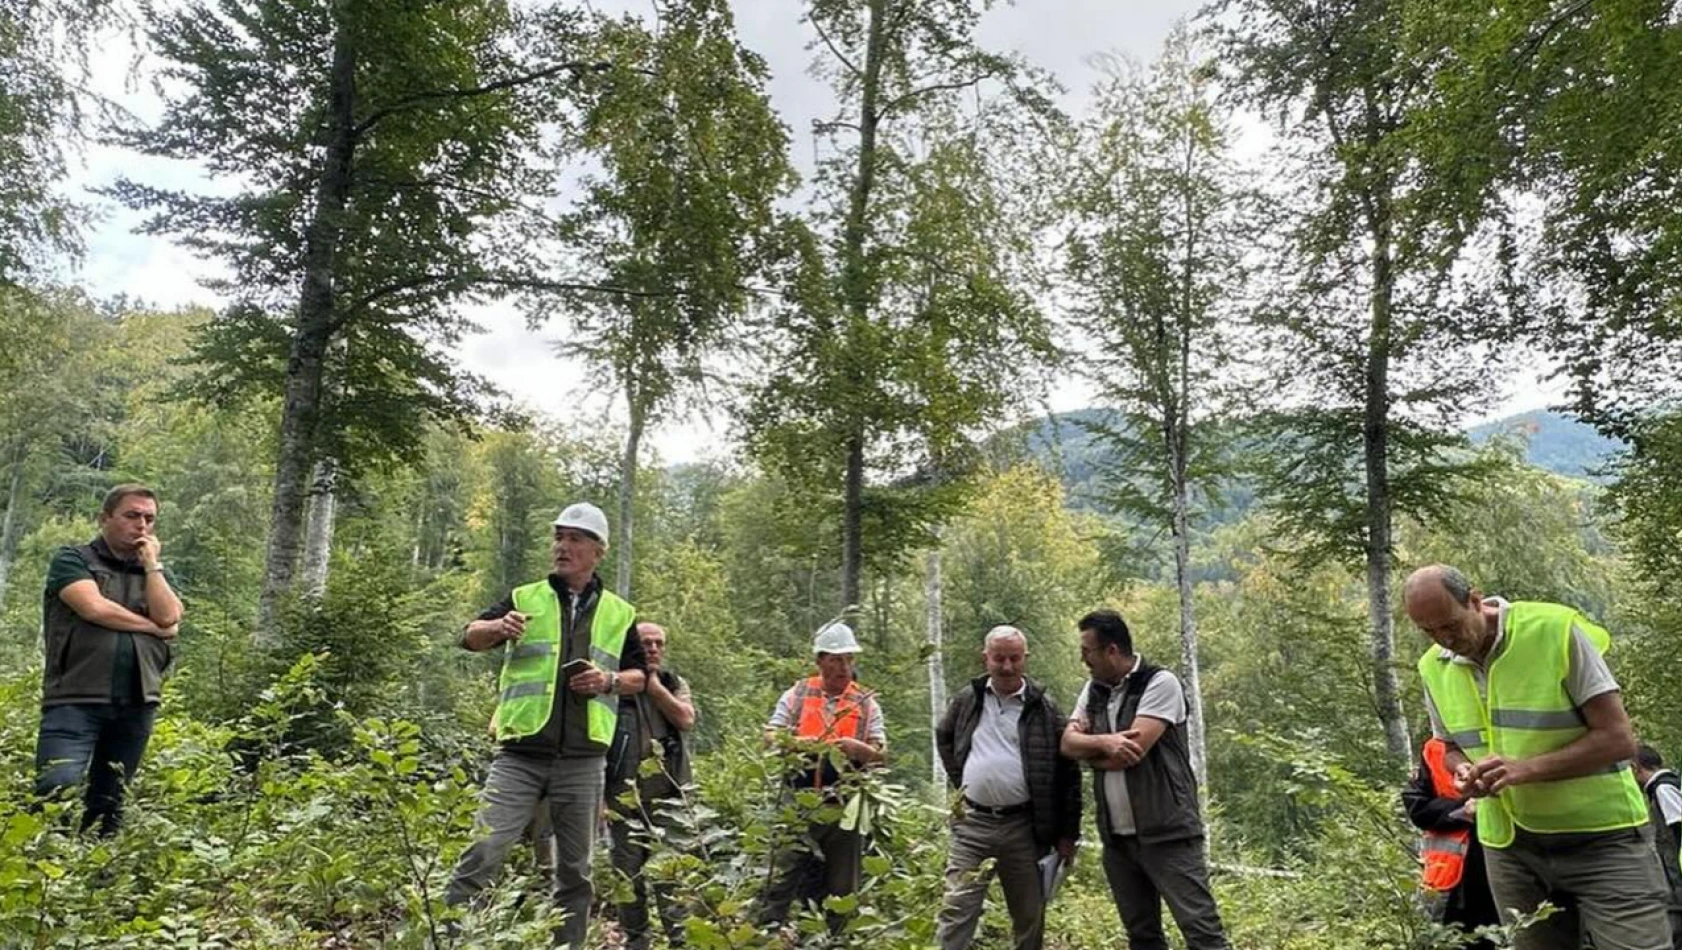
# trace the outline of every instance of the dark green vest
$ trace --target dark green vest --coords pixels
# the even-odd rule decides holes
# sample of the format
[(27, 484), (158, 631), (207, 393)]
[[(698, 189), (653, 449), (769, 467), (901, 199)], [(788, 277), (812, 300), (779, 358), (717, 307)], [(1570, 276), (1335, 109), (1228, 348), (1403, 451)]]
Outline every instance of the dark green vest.
[[(1138, 840), (1145, 844), (1196, 837), (1203, 835), (1195, 776), (1191, 767), (1185, 723), (1170, 724), (1140, 763), (1124, 772)], [(1126, 691), (1117, 714), (1117, 724), (1131, 724), (1147, 686), (1162, 669), (1140, 661), (1139, 669), (1125, 679), (1122, 688)], [(1110, 721), (1109, 710), (1112, 688), (1094, 679), (1089, 685), (1086, 712), (1091, 735), (1119, 732), (1122, 727)], [(1110, 836), (1110, 821), (1104, 788), (1104, 771), (1092, 769), (1099, 830), (1106, 839)]]
[(1682, 910), (1682, 842), (1678, 841), (1673, 831), (1673, 826), (1666, 824), (1656, 793), (1660, 785), (1667, 785), (1673, 788), (1682, 788), (1682, 782), (1674, 772), (1666, 770), (1661, 772), (1649, 782), (1644, 791), (1649, 811), (1649, 820), (1655, 835), (1655, 847), (1664, 870), (1669, 891), (1668, 902), (1671, 910)]
[[(46, 597), (43, 606), (43, 632), (45, 652), (42, 705), (46, 706), (77, 703), (108, 703), (113, 701), (113, 667), (118, 649), (132, 650), (139, 674), (142, 700), (148, 704), (160, 701), (163, 682), (173, 665), (173, 645), (150, 635), (116, 631), (85, 622), (57, 596)], [(138, 564), (117, 560), (102, 543), (97, 542), (73, 548), (87, 565), (102, 596), (138, 614), (148, 615), (145, 594), (146, 574)]]

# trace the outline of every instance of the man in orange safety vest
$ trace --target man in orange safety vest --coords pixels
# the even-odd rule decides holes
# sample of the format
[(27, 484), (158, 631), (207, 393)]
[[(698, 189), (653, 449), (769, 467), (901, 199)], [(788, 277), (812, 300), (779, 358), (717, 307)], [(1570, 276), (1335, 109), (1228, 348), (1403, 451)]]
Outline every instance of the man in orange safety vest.
[[(817, 751), (804, 757), (806, 766), (790, 778), (792, 788), (820, 790), (824, 799), (799, 841), (790, 842), (779, 855), (777, 871), (762, 904), (760, 918), (765, 924), (782, 924), (797, 896), (819, 903), (826, 897), (855, 894), (860, 882), (865, 834), (854, 824), (842, 820), (839, 788), (855, 770), (883, 761), (885, 736), (881, 712), (872, 692), (862, 689), (855, 680), (855, 657), (862, 650), (850, 626), (836, 621), (820, 629), (813, 640), (817, 672), (784, 691), (766, 727), (767, 743), (777, 747), (791, 736), (801, 747)], [(831, 914), (831, 929), (840, 925), (838, 917)]]
[[(1424, 745), (1420, 762), (1401, 795), (1411, 822), (1423, 832), (1421, 846), (1423, 864), (1422, 885), (1435, 920), (1470, 931), (1481, 926), (1500, 922), (1486, 875), (1483, 852), (1475, 833), (1475, 799), (1458, 797), (1452, 775), (1446, 764), (1446, 743), (1433, 736)], [(1483, 939), (1468, 945), (1469, 950), (1491, 950), (1493, 943)]]

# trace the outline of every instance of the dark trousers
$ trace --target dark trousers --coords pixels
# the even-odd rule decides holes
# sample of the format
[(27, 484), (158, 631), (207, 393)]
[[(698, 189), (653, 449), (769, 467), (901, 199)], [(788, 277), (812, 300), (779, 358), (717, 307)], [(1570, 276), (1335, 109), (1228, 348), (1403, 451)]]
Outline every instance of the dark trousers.
[[(805, 840), (793, 843), (778, 858), (776, 874), (766, 893), (761, 923), (782, 924), (787, 918), (792, 904), (798, 897), (820, 905), (825, 897), (850, 895), (857, 891), (861, 879), (864, 842), (859, 832), (842, 829), (837, 822), (812, 822), (807, 829)], [(838, 930), (842, 922), (838, 916), (831, 914), (829, 920), (832, 931)]]
[[(632, 889), (632, 900), (617, 904), (619, 922), (629, 950), (646, 950), (651, 944), (649, 905), (651, 897), (659, 903), (658, 909), (669, 944), (676, 948), (684, 945), (684, 921), (688, 913), (669, 882), (650, 883), (643, 874), (650, 855), (650, 838), (653, 833), (645, 822), (645, 816), (640, 810), (635, 814), (610, 821), (611, 857), (614, 869), (627, 878)], [(664, 806), (658, 802), (647, 802), (646, 807), (655, 813), (650, 817), (656, 827), (668, 826), (659, 809)], [(610, 800), (618, 808), (617, 796), (610, 796)]]
[(121, 827), (125, 784), (135, 775), (153, 729), (157, 704), (136, 705), (103, 703), (53, 705), (44, 707), (37, 742), (35, 792), (43, 798), (84, 782), (85, 811), (80, 825), (84, 830), (97, 823), (100, 836), (113, 836)]
[(1204, 841), (1201, 837), (1145, 844), (1133, 835), (1111, 835), (1102, 847), (1105, 873), (1125, 929), (1130, 950), (1169, 950), (1162, 926), (1162, 905), (1165, 901), (1180, 930), (1188, 950), (1230, 950), (1208, 880)]

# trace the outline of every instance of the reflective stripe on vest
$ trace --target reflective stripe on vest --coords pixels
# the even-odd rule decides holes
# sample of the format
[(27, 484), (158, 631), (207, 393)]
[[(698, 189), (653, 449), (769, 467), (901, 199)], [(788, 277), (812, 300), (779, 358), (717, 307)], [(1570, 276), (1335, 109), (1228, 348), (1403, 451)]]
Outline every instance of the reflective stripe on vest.
[[(1469, 827), (1451, 831), (1429, 830), (1422, 835), (1423, 886), (1430, 890), (1444, 892), (1453, 890), (1462, 881), (1471, 832)], [(1446, 766), (1446, 743), (1434, 737), (1425, 742), (1424, 758), (1428, 768), (1435, 796), (1440, 798), (1453, 797), (1454, 781)]]
[[(1519, 601), (1505, 610), (1504, 645), (1487, 672), (1487, 698), (1480, 692), (1471, 666), (1444, 658), (1436, 647), (1422, 655), (1417, 666), (1445, 727), (1469, 760), (1475, 762), (1492, 754), (1521, 761), (1564, 747), (1586, 733), (1587, 728), (1566, 689), (1573, 627), (1581, 631), (1602, 653), (1609, 647), (1610, 635), (1567, 606)], [(1513, 786), (1478, 804), (1477, 832), (1483, 845), (1500, 848), (1512, 844), (1516, 827), (1539, 833), (1594, 832), (1639, 827), (1647, 818), (1643, 796), (1626, 761), (1585, 777)]]
[(838, 738), (849, 737), (863, 741), (865, 737), (865, 718), (861, 713), (866, 694), (854, 683), (849, 683), (843, 694), (833, 701), (833, 713), (825, 713), (828, 702), (820, 676), (814, 676), (798, 684), (794, 700), (799, 715), (794, 735), (802, 739), (830, 742)]
[[(538, 734), (551, 717), (564, 647), (560, 600), (547, 579), (516, 588), (513, 595), (514, 609), (526, 615), (525, 631), (520, 641), (506, 650), (499, 683), (500, 691), (496, 719), (498, 740), (508, 741)], [(610, 592), (601, 590), (594, 610), (590, 633), (589, 659), (599, 668), (616, 673), (628, 629), (634, 618), (634, 607)], [(605, 746), (611, 743), (617, 720), (618, 696), (591, 696), (587, 704), (587, 733), (590, 740)]]

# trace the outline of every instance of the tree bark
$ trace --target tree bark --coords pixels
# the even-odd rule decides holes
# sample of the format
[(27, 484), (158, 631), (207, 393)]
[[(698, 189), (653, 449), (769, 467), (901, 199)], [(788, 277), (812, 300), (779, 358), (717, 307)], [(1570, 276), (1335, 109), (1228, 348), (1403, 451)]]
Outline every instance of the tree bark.
[(1193, 398), (1191, 351), (1196, 328), (1195, 265), (1200, 233), (1193, 191), (1198, 151), (1195, 138), (1188, 135), (1185, 142), (1182, 189), (1185, 241), (1182, 264), (1178, 321), (1172, 392), (1169, 406), (1168, 453), (1172, 483), (1172, 513), (1176, 582), (1179, 605), (1180, 634), (1191, 764), (1197, 781), (1206, 788), (1206, 748), (1198, 653), (1198, 634), (1192, 581), (1190, 577), (1189, 532), (1190, 405)]
[(938, 743), (935, 734), (947, 704), (944, 676), (943, 647), (943, 587), (941, 551), (937, 545), (928, 555), (926, 580), (928, 667), (929, 682), (932, 779), (935, 788), (945, 788), (944, 769), (938, 751)]
[(301, 584), (306, 596), (318, 600), (324, 596), (328, 581), (333, 534), (336, 517), (336, 495), (337, 469), (331, 460), (323, 459), (315, 464), (304, 532), (304, 546), (302, 555)]
[(326, 357), (333, 331), (334, 273), (343, 215), (351, 189), (355, 144), (354, 123), (356, 55), (344, 26), (339, 27), (335, 39), (326, 122), (324, 163), (316, 189), (314, 211), (307, 231), (297, 320), (288, 357), (269, 535), (265, 555), (265, 573), (253, 643), (263, 648), (275, 646), (277, 611), (282, 599), (292, 590), (298, 563), (308, 475), (315, 460)]
[(1371, 319), (1366, 371), (1363, 422), (1366, 518), (1366, 559), (1368, 590), (1369, 632), (1375, 704), (1384, 732), (1388, 755), (1399, 768), (1411, 761), (1411, 742), (1400, 702), (1400, 689), (1395, 665), (1390, 590), (1392, 567), (1392, 502), (1388, 475), (1389, 397), (1388, 387), (1392, 331), (1392, 299), (1394, 286), (1391, 206), (1388, 193), (1379, 190), (1372, 196)]
[(646, 415), (633, 380), (628, 375), (625, 387), (629, 410), (629, 425), (624, 447), (619, 490), (619, 523), (614, 533), (617, 537), (616, 591), (623, 598), (630, 600), (633, 562), (634, 514), (638, 454), (646, 420)]
[(4, 603), (5, 594), (9, 583), (9, 577), (15, 558), (20, 520), (17, 513), (22, 486), (25, 452), (21, 445), (13, 449), (4, 516), (0, 523), (0, 604)]
[[(863, 343), (858, 332), (870, 318), (872, 292), (865, 259), (868, 211), (875, 180), (881, 73), (885, 51), (887, 0), (870, 0), (866, 53), (860, 89), (859, 151), (843, 236), (842, 284), (848, 322), (847, 375), (850, 399), (858, 399), (857, 392), (868, 384)], [(862, 565), (862, 501), (864, 476), (865, 436), (861, 423), (855, 422), (846, 442), (842, 552), (841, 606), (844, 611), (858, 603)]]

